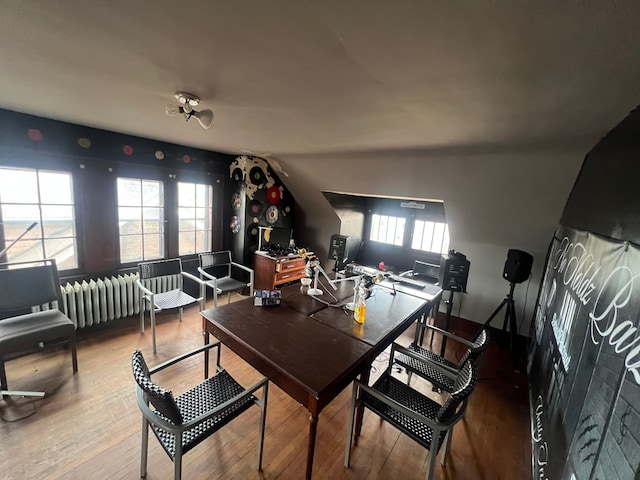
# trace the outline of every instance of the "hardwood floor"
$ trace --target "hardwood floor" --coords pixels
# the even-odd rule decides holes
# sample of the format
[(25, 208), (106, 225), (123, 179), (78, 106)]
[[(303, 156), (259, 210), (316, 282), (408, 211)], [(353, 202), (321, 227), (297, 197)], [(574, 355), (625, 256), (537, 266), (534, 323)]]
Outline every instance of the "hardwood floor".
[[(47, 396), (41, 399), (14, 397), (0, 401), (0, 479), (131, 479), (139, 477), (141, 415), (135, 402), (134, 385), (131, 373), (131, 353), (138, 348), (142, 350), (149, 364), (154, 365), (202, 344), (201, 322), (196, 307), (185, 312), (183, 323), (176, 314), (164, 313), (157, 316), (158, 355), (152, 355), (150, 331), (138, 333), (138, 316), (78, 331), (79, 374), (72, 375), (70, 354), (65, 348), (53, 348), (7, 362), (8, 387), (15, 390), (46, 390)], [(479, 373), (479, 382), (471, 397), (465, 419), (457, 425), (445, 468), (436, 463), (434, 480), (518, 480), (531, 478), (531, 447), (526, 374), (513, 371), (510, 351), (500, 349), (498, 341), (492, 341)], [(295, 479), (304, 477), (308, 423), (308, 412), (274, 385), (270, 383), (262, 473), (254, 470), (259, 413), (253, 408), (184, 456), (183, 479)], [(314, 466), (314, 479), (374, 480), (424, 477), (427, 451), (369, 412), (365, 412), (362, 435), (352, 454), (350, 469), (343, 467), (347, 416), (351, 391), (349, 387), (320, 414)], [(157, 382), (177, 393), (202, 380), (201, 356), (156, 377)], [(150, 435), (148, 479), (172, 479), (173, 465), (152, 435)], [(247, 386), (261, 376), (227, 348), (223, 346), (222, 363), (237, 380)], [(457, 320), (454, 330), (467, 338), (479, 325)], [(453, 342), (448, 342), (446, 355), (453, 360), (462, 353)], [(384, 353), (373, 365), (378, 373), (387, 364)], [(437, 397), (427, 384), (412, 379), (412, 384)], [(407, 345), (412, 334), (411, 328), (398, 340)]]

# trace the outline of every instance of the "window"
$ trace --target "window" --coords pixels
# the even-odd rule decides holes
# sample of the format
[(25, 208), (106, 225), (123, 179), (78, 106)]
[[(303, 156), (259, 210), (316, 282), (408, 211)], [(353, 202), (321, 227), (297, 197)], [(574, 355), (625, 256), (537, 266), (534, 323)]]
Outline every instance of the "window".
[(164, 188), (162, 182), (142, 179), (128, 178), (117, 178), (118, 217), (121, 263), (127, 263), (155, 259), (164, 258)]
[(372, 217), (370, 235), (369, 239), (377, 242), (399, 246), (403, 246), (404, 231), (406, 222), (405, 218), (373, 214)]
[[(10, 247), (6, 254), (8, 262), (15, 262), (48, 259), (55, 259), (59, 270), (78, 268), (77, 244), (72, 174), (65, 172), (58, 172), (34, 169), (0, 168), (0, 202), (4, 235), (4, 247)], [(34, 222), (38, 223), (22, 237), (25, 232)]]
[(418, 250), (443, 254), (447, 253), (449, 249), (449, 235), (447, 223), (434, 222), (430, 221), (415, 220), (413, 233), (412, 248)]
[(179, 255), (193, 254), (203, 252), (210, 250), (212, 230), (211, 228), (212, 208), (212, 187), (209, 185), (178, 182), (178, 205)]

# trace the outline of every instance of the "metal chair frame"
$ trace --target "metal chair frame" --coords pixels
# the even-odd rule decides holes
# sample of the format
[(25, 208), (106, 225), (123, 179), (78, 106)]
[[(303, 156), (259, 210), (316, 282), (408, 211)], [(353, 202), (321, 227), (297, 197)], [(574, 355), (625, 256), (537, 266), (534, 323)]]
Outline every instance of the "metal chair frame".
[[(205, 286), (213, 289), (214, 303), (214, 307), (218, 306), (217, 299), (219, 294), (228, 293), (228, 303), (230, 303), (230, 293), (248, 287), (250, 291), (249, 295), (252, 297), (254, 288), (254, 270), (232, 260), (230, 251), (226, 250), (224, 251), (200, 253), (199, 258), (200, 265), (198, 269), (201, 278), (204, 282)], [(249, 281), (241, 280), (233, 276), (235, 268), (246, 272), (249, 276)], [(227, 271), (221, 276), (216, 276), (207, 270), (216, 267)], [(201, 296), (206, 299), (206, 292), (204, 287)]]
[[(199, 388), (206, 387), (206, 383), (213, 380), (219, 375), (224, 375), (222, 382), (232, 382), (235, 387), (243, 388), (226, 371), (220, 364), (221, 342), (214, 342), (183, 354), (149, 369), (146, 378), (150, 381), (145, 386), (165, 392), (170, 398), (169, 402), (181, 421), (170, 420), (171, 411), (166, 412), (166, 397), (159, 400), (142, 388), (136, 374), (136, 355), (144, 361), (140, 351), (134, 352), (133, 361), (134, 378), (136, 379), (136, 395), (137, 403), (142, 413), (142, 436), (140, 477), (145, 479), (147, 472), (148, 448), (148, 434), (151, 427), (165, 451), (174, 463), (174, 480), (180, 480), (182, 473), (182, 456), (253, 405), (257, 405), (261, 411), (257, 451), (257, 471), (262, 469), (262, 461), (268, 390), (268, 379), (265, 377), (240, 393), (233, 395), (228, 394), (213, 408), (206, 411), (200, 402), (196, 402), (197, 416), (184, 421), (185, 417), (193, 416), (180, 411), (180, 405), (189, 401), (191, 392), (199, 392)], [(213, 377), (208, 376), (208, 368), (205, 364), (205, 380), (188, 391), (174, 398), (171, 392), (160, 388), (150, 380), (152, 375), (195, 355), (211, 350), (217, 348), (215, 373)], [(185, 437), (195, 430), (197, 438), (184, 449)], [(259, 398), (254, 395), (260, 389), (261, 393)], [(210, 421), (217, 416), (216, 423)], [(208, 426), (203, 426), (208, 421)], [(242, 406), (238, 407), (239, 402)]]
[[(468, 399), (474, 388), (476, 379), (476, 370), (472, 361), (466, 362), (461, 375), (456, 376), (456, 388), (442, 406), (392, 376), (393, 359), (390, 357), (389, 366), (380, 378), (371, 387), (359, 380), (354, 380), (345, 451), (345, 467), (349, 467), (352, 443), (357, 443), (359, 432), (354, 433), (355, 413), (360, 403), (393, 425), (429, 451), (429, 456), (425, 479), (431, 480), (437, 455), (444, 444), (444, 448), (441, 457), (441, 465), (445, 464), (447, 454), (449, 450), (455, 424), (463, 418), (467, 407)], [(417, 431), (413, 430), (416, 424), (409, 421), (403, 421), (403, 415), (405, 420), (409, 419), (415, 421), (421, 430), (431, 429), (431, 439), (428, 444)], [(409, 407), (409, 404), (416, 404), (416, 398), (422, 407), (426, 405), (422, 413)], [(371, 397), (385, 405), (384, 411), (377, 408), (371, 400)], [(395, 382), (395, 387), (387, 390), (386, 385)], [(402, 403), (408, 395), (414, 400)]]
[[(155, 314), (163, 310), (179, 309), (179, 321), (183, 320), (183, 308), (196, 302), (200, 302), (200, 310), (204, 309), (204, 299), (202, 295), (204, 283), (201, 279), (183, 270), (181, 259), (171, 259), (138, 263), (138, 276), (136, 283), (141, 292), (140, 299), (140, 332), (144, 333), (144, 321), (146, 306), (149, 310), (152, 332), (153, 354), (157, 353), (156, 342), (156, 321)], [(153, 280), (158, 280), (175, 275), (179, 276), (179, 284), (177, 289), (173, 289), (165, 292), (157, 293), (150, 287)], [(199, 284), (200, 297), (196, 298), (183, 291), (183, 281), (184, 277)]]

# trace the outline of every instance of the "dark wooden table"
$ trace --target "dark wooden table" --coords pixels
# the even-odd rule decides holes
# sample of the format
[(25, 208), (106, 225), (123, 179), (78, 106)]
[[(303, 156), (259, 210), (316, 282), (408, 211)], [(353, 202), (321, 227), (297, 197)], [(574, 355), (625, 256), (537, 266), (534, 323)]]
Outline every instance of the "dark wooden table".
[[(367, 302), (367, 314), (362, 333), (353, 329), (353, 317), (344, 313), (341, 308), (334, 308), (300, 293), (298, 284), (283, 288), (283, 304), (275, 307), (256, 307), (252, 298), (202, 311), (206, 344), (212, 334), (284, 391), (307, 408), (310, 414), (306, 478), (311, 478), (318, 418), (321, 411), (352, 381), (358, 376), (367, 381), (372, 360), (414, 321), (430, 308), (429, 301), (407, 295), (392, 296), (383, 288), (374, 288), (374, 294)], [(349, 285), (341, 288), (337, 297), (349, 298), (354, 293), (349, 281)], [(334, 300), (325, 294), (325, 300)]]

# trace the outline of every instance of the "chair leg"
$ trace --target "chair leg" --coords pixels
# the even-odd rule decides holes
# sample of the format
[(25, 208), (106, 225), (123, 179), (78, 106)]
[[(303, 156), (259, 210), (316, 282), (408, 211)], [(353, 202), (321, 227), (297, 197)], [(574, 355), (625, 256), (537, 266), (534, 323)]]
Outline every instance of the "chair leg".
[(0, 355), (0, 390), (8, 390), (7, 379), (6, 374), (4, 357)]
[(149, 423), (147, 419), (143, 415), (142, 424), (142, 430), (141, 453), (141, 462), (140, 477), (145, 479), (147, 472), (147, 465), (148, 443), (148, 437)]
[(266, 419), (267, 400), (268, 392), (268, 381), (264, 386), (262, 390), (261, 407), (261, 415), (260, 422), (258, 443), (257, 458), (257, 470), (260, 471), (262, 470), (262, 459), (263, 453), (264, 435)]
[(175, 444), (174, 469), (174, 480), (181, 480), (182, 460), (182, 432), (174, 432)]
[(432, 479), (438, 447), (440, 432), (441, 431), (433, 429), (432, 436), (431, 444), (429, 450), (429, 454), (426, 472), (425, 480), (430, 480)]
[(182, 306), (179, 310), (179, 321), (182, 322), (183, 320), (183, 310)]
[(153, 353), (155, 354), (157, 353), (156, 348), (156, 333), (155, 329), (156, 325), (155, 318), (155, 307), (152, 306), (150, 310), (151, 325), (152, 331), (152, 337)]
[(69, 339), (69, 345), (71, 349), (72, 358), (72, 362), (73, 372), (76, 373), (78, 372), (77, 350), (76, 342), (76, 338), (75, 329)]
[(353, 388), (351, 404), (349, 414), (348, 426), (347, 433), (344, 464), (346, 468), (349, 468), (350, 456), (353, 431), (355, 418), (356, 402), (358, 388), (354, 382)]
[(451, 441), (452, 440), (453, 428), (451, 428), (447, 431), (446, 436), (444, 441), (444, 445), (442, 449), (443, 451), (441, 455), (441, 465), (444, 466), (445, 464), (447, 455), (449, 452)]

